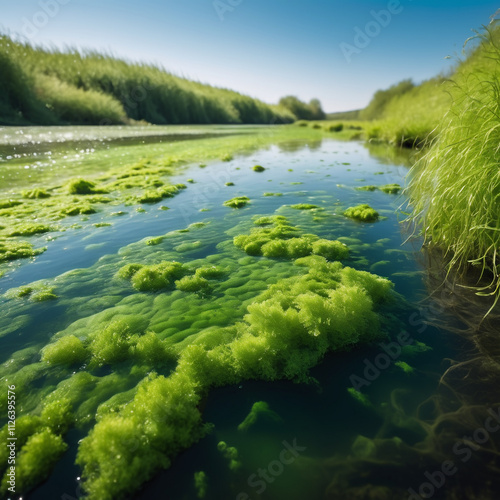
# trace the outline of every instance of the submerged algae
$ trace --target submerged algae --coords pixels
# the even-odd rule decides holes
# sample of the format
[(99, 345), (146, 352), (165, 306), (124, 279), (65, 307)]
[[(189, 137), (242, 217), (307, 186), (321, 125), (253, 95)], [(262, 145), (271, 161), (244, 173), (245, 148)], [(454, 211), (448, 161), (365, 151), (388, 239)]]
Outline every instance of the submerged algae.
[[(120, 255), (99, 264), (99, 282), (104, 288), (103, 295), (123, 295), (117, 300), (111, 300), (106, 311), (96, 303), (90, 317), (82, 317), (58, 334), (42, 353), (42, 362), (29, 365), (25, 387), (49, 373), (64, 379), (55, 388), (52, 381), (27, 408), (34, 411), (40, 402), (70, 398), (78, 425), (96, 423), (80, 445), (77, 462), (84, 468), (85, 487), (92, 499), (111, 499), (135, 489), (157, 471), (168, 467), (175, 456), (203, 436), (209, 429), (202, 421), (199, 404), (211, 387), (234, 384), (247, 379), (279, 380), (284, 378), (307, 381), (309, 370), (329, 352), (380, 338), (378, 304), (391, 295), (391, 283), (387, 280), (348, 268), (316, 254), (293, 261), (278, 261), (260, 257), (243, 256), (229, 240), (217, 246), (221, 253), (193, 261), (172, 262), (173, 249), (186, 237), (179, 230), (163, 240), (172, 251), (148, 247), (143, 240), (122, 249)], [(281, 215), (254, 218), (254, 230), (270, 232), (279, 240), (294, 240), (293, 252), (302, 255), (305, 247), (310, 253), (317, 242), (322, 247), (337, 243), (346, 252), (346, 245), (321, 239), (315, 235), (303, 235)], [(197, 293), (186, 293), (175, 289), (176, 281), (184, 281), (206, 280), (214, 290), (209, 300)], [(149, 292), (161, 284), (161, 293), (127, 293), (120, 279), (110, 279), (114, 274)], [(73, 370), (80, 364), (86, 364), (91, 373), (108, 364), (113, 373), (102, 378), (80, 370), (73, 376)], [(85, 271), (69, 273), (58, 285), (65, 281), (71, 286), (80, 279), (84, 282)], [(205, 242), (220, 242), (220, 233), (215, 229), (198, 237)], [(164, 271), (172, 265), (179, 277), (165, 276)], [(96, 267), (85, 273), (94, 280)], [(198, 230), (206, 233), (212, 229), (207, 226)], [(147, 284), (136, 276), (145, 274)], [(307, 216), (296, 212), (298, 218)]]
[(258, 401), (252, 405), (252, 408), (250, 412), (246, 417), (242, 423), (238, 425), (238, 430), (245, 432), (249, 430), (253, 426), (262, 421), (266, 422), (279, 423), (283, 422), (282, 418), (275, 412), (269, 408), (268, 402), (262, 401)]
[(295, 259), (313, 254), (325, 257), (329, 260), (343, 260), (349, 257), (349, 250), (342, 242), (323, 239), (311, 234), (300, 235), (300, 228), (289, 225), (288, 220), (282, 216), (261, 217), (253, 222), (258, 226), (273, 226), (253, 228), (250, 233), (236, 236), (233, 241), (235, 246), (243, 250), (250, 255), (262, 255), (267, 257)]
[(9, 261), (23, 258), (32, 257), (36, 256), (46, 251), (46, 247), (35, 249), (31, 243), (25, 242), (0, 240), (0, 263), (5, 261)]

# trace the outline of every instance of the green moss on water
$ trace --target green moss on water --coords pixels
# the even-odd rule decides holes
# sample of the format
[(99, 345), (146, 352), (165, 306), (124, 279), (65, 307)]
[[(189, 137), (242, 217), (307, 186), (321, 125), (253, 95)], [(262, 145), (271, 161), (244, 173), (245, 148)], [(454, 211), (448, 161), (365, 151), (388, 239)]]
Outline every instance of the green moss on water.
[(379, 217), (379, 213), (367, 204), (362, 204), (357, 206), (349, 208), (343, 212), (345, 216), (359, 221), (366, 222), (373, 222), (377, 221)]
[(18, 236), (28, 236), (45, 233), (50, 231), (53, 229), (49, 225), (32, 223), (26, 223), (22, 224), (16, 225), (14, 230), (11, 230), (8, 234), (9, 237)]
[(316, 209), (319, 207), (316, 205), (304, 203), (302, 203), (300, 204), (291, 205), (291, 208), (299, 210), (309, 210)]
[(312, 244), (312, 254), (324, 257), (329, 261), (340, 260), (346, 260), (349, 256), (349, 250), (347, 246), (339, 241), (333, 240), (320, 239), (316, 241)]
[(266, 170), (263, 166), (259, 165), (254, 165), (256, 166), (252, 167), (252, 170), (256, 172), (264, 172)]
[(114, 364), (123, 361), (128, 358), (130, 349), (134, 341), (133, 335), (136, 333), (134, 326), (130, 321), (125, 319), (121, 320), (116, 320), (96, 331), (91, 333), (90, 338), (89, 350), (92, 354), (92, 364), (99, 366)]
[(349, 254), (348, 248), (342, 242), (320, 239), (314, 235), (307, 235), (301, 236), (299, 228), (290, 226), (287, 219), (282, 216), (258, 217), (253, 223), (261, 227), (253, 228), (249, 234), (244, 234), (234, 237), (233, 244), (250, 255), (260, 255), (271, 258), (285, 258), (294, 259), (314, 254), (323, 256), (329, 260), (341, 260), (347, 258)]
[(228, 187), (236, 185), (233, 183), (235, 182), (226, 182), (225, 185), (226, 186)]
[(112, 226), (112, 224), (110, 223), (103, 222), (99, 223), (94, 223), (93, 226), (97, 228), (108, 227)]
[(0, 208), (1, 210), (10, 208), (17, 207), (23, 204), (21, 201), (17, 200), (0, 200)]
[(270, 192), (266, 192), (262, 195), (265, 197), (278, 197), (283, 196), (283, 193), (276, 193)]
[(146, 240), (146, 245), (151, 246), (155, 246), (160, 244), (163, 242), (165, 238), (163, 236), (159, 236), (161, 237), (150, 238)]
[(48, 301), (55, 300), (59, 297), (54, 293), (54, 287), (45, 286), (34, 290), (30, 296), (30, 300), (34, 302), (43, 302)]
[(59, 214), (69, 216), (86, 215), (96, 213), (96, 209), (90, 204), (86, 204), (72, 203), (70, 206), (61, 210)]
[(195, 270), (195, 275), (202, 278), (210, 280), (219, 279), (226, 275), (226, 271), (219, 266), (207, 266), (203, 266)]
[(4, 262), (24, 258), (34, 257), (42, 253), (46, 250), (46, 247), (35, 249), (32, 244), (26, 242), (22, 242), (9, 240), (0, 240), (0, 262)]
[(224, 206), (234, 208), (242, 208), (247, 205), (250, 201), (250, 199), (246, 196), (239, 196), (241, 197), (236, 197), (226, 201), (223, 204)]
[(368, 186), (363, 186), (357, 187), (354, 189), (361, 191), (370, 191), (368, 192), (375, 191), (377, 188), (377, 186), (371, 185), (366, 185)]
[(226, 153), (221, 156), (221, 160), (224, 162), (229, 162), (233, 160), (234, 159), (233, 155), (229, 153)]
[[(181, 278), (187, 271), (181, 263), (172, 261), (173, 262), (167, 261), (155, 265), (147, 266), (143, 266), (134, 273), (131, 278), (132, 284), (135, 289), (141, 291), (148, 291), (152, 292), (164, 289), (172, 288), (174, 285), (174, 281)], [(130, 273), (130, 266), (128, 269)]]
[(211, 287), (209, 281), (202, 277), (194, 275), (196, 276), (185, 276), (179, 280), (175, 281), (175, 285), (177, 289), (181, 291), (193, 293), (197, 293), (201, 295), (207, 295), (211, 292)]
[(386, 184), (388, 185), (383, 185), (378, 188), (380, 190), (385, 193), (390, 194), (399, 194), (402, 188), (399, 184)]
[(101, 193), (106, 192), (105, 190), (96, 188), (95, 182), (90, 181), (83, 179), (76, 179), (71, 181), (67, 185), (67, 190), (69, 194), (86, 195), (97, 194)]
[(34, 199), (41, 199), (50, 198), (51, 194), (46, 190), (41, 188), (34, 188), (34, 189), (22, 191), (22, 194), (23, 198)]
[(140, 269), (144, 267), (142, 264), (132, 263), (124, 266), (120, 268), (116, 275), (118, 278), (127, 279), (131, 279)]
[(267, 402), (259, 401), (254, 403), (250, 412), (246, 417), (243, 422), (238, 425), (238, 430), (243, 432), (247, 432), (250, 428), (259, 423), (282, 423), (283, 421), (281, 417), (275, 412), (271, 410)]
[(174, 248), (175, 251), (180, 253), (184, 253), (196, 250), (203, 246), (202, 242), (200, 241), (195, 241), (193, 242), (185, 242), (175, 247)]
[(89, 353), (80, 339), (72, 335), (68, 335), (63, 337), (55, 342), (46, 346), (42, 352), (42, 361), (52, 365), (65, 365), (69, 366), (81, 364), (89, 357)]

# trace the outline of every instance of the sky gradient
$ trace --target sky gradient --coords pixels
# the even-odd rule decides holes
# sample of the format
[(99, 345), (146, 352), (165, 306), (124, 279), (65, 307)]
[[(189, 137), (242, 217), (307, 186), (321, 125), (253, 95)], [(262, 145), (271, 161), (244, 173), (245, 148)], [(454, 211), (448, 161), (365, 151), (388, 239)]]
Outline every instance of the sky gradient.
[(418, 82), (446, 71), (461, 52), (464, 41), (473, 34), (472, 30), (486, 24), (498, 8), (498, 2), (465, 0), (370, 0), (141, 0), (0, 0), (0, 26), (3, 32), (22, 35), (34, 44), (81, 47), (107, 51), (125, 59), (157, 63), (175, 74), (238, 91), (274, 104), (282, 96), (291, 94), (307, 101), (315, 97), (320, 99), (326, 112), (364, 108), (375, 91), (409, 77)]

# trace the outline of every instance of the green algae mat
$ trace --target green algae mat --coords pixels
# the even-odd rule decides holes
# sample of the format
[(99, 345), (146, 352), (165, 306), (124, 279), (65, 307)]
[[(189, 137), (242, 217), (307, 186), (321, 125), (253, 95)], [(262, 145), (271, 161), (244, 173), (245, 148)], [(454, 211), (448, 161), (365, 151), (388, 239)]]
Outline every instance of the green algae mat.
[[(83, 159), (56, 183), (49, 164), (28, 156), (17, 159), (1, 198), (0, 251), (0, 341), (2, 345), (2, 443), (15, 443), (1, 448), (1, 497), (118, 499), (167, 497), (172, 498), (331, 498), (350, 487), (349, 473), (338, 464), (369, 462), (383, 439), (386, 452), (397, 448), (402, 454), (427, 437), (426, 428), (411, 412), (432, 392), (439, 377), (439, 362), (453, 351), (424, 322), (413, 303), (423, 291), (420, 269), (400, 230), (401, 188), (407, 168), (372, 158), (360, 143), (334, 141), (320, 134), (298, 140), (294, 133), (281, 139), (268, 135), (242, 154), (225, 144), (214, 146), (204, 165), (198, 142), (162, 146), (154, 142), (155, 153), (129, 163), (101, 168), (104, 156), (119, 155), (118, 148), (144, 153), (143, 146), (116, 145)], [(31, 170), (38, 165), (34, 182), (18, 174), (23, 160)], [(381, 481), (392, 492), (406, 491), (405, 485)], [(223, 140), (203, 137), (204, 144)], [(232, 128), (212, 133), (235, 134)], [(389, 460), (379, 456), (377, 468)], [(62, 145), (58, 166), (65, 156)]]

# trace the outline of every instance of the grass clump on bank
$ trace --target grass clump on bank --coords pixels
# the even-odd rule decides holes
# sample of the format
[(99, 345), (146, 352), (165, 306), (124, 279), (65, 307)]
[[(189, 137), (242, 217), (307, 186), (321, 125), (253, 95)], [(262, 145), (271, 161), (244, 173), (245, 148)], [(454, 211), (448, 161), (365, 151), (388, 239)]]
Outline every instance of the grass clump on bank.
[(500, 263), (497, 255), (500, 244), (500, 215), (498, 210), (500, 193), (500, 174), (498, 166), (500, 162), (500, 71), (500, 49), (497, 44), (500, 35), (498, 28), (482, 34), (482, 45), (473, 56), (470, 63), (475, 70), (460, 80), (453, 90), (453, 103), (450, 110), (442, 120), (440, 138), (422, 160), (412, 169), (409, 192), (414, 213), (412, 217), (422, 228), (426, 243), (429, 247), (443, 250), (448, 260), (448, 269), (466, 270), (471, 265), (478, 267), (490, 275), (492, 292), (498, 296), (500, 289)]

